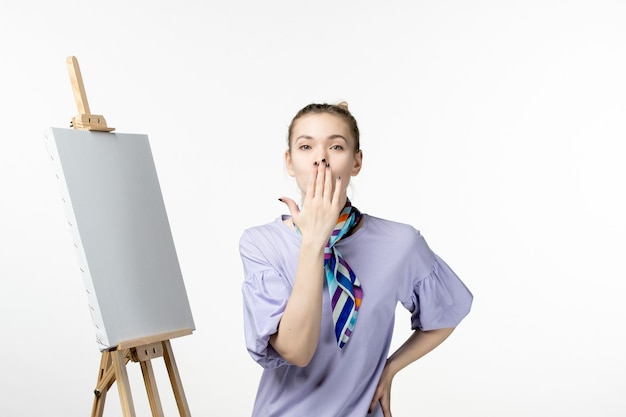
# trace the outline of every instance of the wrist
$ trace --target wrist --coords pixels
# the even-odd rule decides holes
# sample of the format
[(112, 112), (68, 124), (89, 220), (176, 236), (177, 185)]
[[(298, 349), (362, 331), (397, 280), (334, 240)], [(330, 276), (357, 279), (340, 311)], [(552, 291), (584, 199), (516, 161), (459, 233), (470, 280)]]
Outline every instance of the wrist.
[(319, 253), (323, 255), (325, 248), (328, 239), (324, 240), (323, 241), (319, 239), (311, 238), (304, 236), (302, 236), (300, 244), (301, 251), (305, 251), (308, 253)]
[(383, 374), (387, 377), (391, 379), (392, 378), (402, 369), (402, 367), (398, 362), (397, 360), (394, 360), (393, 356), (388, 359), (387, 358), (386, 364), (384, 368)]

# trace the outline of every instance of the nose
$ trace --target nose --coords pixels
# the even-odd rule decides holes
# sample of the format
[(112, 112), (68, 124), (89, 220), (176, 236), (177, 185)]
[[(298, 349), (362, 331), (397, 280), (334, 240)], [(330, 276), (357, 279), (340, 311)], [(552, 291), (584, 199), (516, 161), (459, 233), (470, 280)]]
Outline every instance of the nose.
[(326, 152), (324, 151), (320, 151), (317, 156), (316, 161), (323, 164), (324, 163), (328, 163), (328, 156)]

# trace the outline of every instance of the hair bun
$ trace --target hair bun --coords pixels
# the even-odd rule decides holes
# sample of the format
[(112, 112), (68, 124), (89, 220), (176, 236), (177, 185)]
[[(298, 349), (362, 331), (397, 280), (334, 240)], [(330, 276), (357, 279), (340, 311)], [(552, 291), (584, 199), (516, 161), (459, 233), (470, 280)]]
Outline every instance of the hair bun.
[(345, 101), (340, 101), (340, 102), (335, 105), (342, 108), (344, 108), (345, 110), (349, 110), (348, 107), (348, 103)]

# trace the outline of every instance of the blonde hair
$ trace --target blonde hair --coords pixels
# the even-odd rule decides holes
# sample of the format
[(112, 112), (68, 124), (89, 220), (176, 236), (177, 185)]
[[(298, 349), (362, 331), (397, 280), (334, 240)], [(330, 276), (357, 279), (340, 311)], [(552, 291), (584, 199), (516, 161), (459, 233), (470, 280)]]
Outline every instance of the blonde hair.
[(288, 150), (291, 151), (291, 138), (294, 124), (299, 118), (309, 114), (317, 114), (326, 113), (338, 116), (346, 122), (355, 140), (355, 152), (360, 150), (360, 136), (357, 121), (349, 111), (347, 102), (343, 101), (337, 104), (319, 103), (313, 103), (309, 104), (298, 111), (292, 120), (289, 126), (287, 139), (288, 145)]

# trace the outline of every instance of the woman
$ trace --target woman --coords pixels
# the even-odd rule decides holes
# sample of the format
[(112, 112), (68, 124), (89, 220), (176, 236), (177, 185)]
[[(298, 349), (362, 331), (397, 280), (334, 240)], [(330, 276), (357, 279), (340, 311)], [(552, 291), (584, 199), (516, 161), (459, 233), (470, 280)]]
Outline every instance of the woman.
[[(362, 166), (358, 125), (344, 102), (337, 105), (313, 103), (300, 110), (293, 119), (289, 128), (285, 161), (288, 173), (294, 177), (302, 194), (300, 207), (289, 197), (280, 198), (290, 212), (271, 223), (245, 230), (239, 242), (245, 277), (243, 285), (245, 332), (247, 348), (252, 357), (265, 368), (259, 386), (252, 416), (339, 417), (390, 416), (390, 393), (392, 381), (397, 372), (426, 354), (445, 340), (470, 309), (473, 295), (446, 264), (430, 250), (420, 233), (411, 226), (363, 214), (351, 204), (346, 191), (351, 177), (358, 174)], [(399, 301), (412, 313), (413, 335), (387, 359), (393, 330), (396, 306)]]

